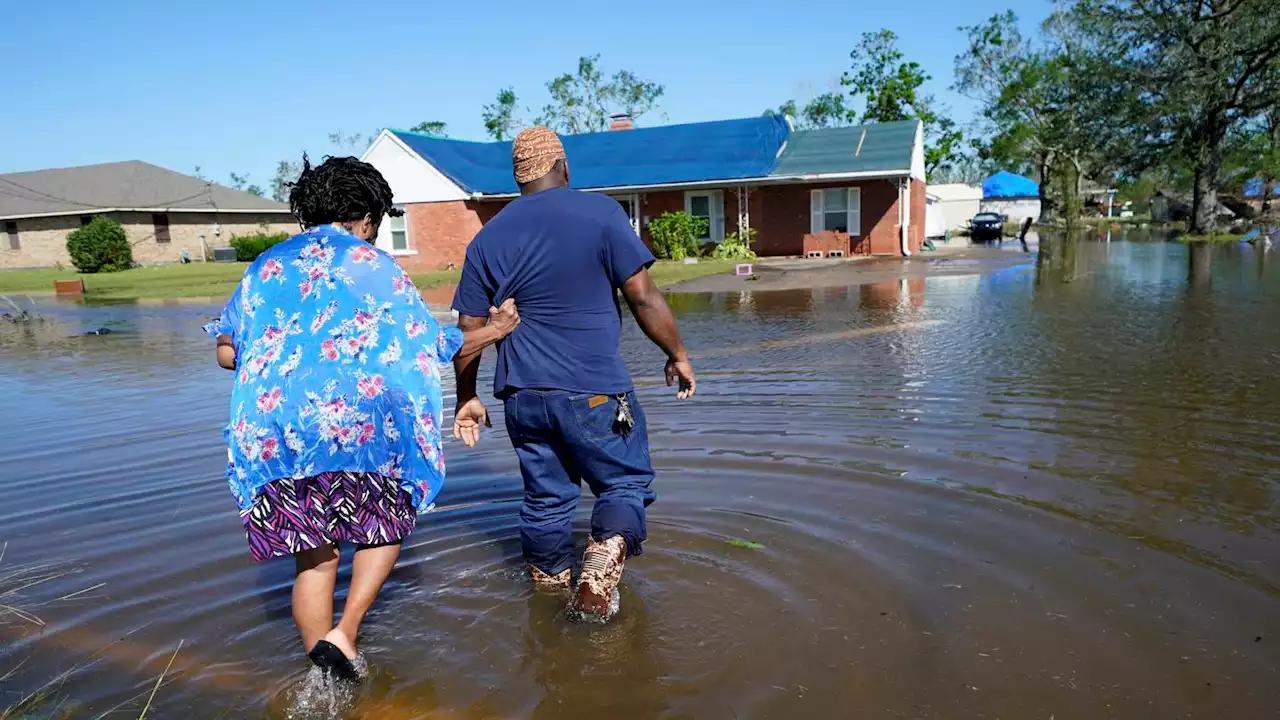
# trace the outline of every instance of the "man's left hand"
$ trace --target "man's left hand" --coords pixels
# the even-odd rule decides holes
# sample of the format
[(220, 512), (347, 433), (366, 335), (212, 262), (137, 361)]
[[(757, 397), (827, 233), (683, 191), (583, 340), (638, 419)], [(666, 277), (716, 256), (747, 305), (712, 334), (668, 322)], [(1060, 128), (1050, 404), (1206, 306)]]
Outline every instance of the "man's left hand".
[(492, 427), (486, 408), (478, 398), (472, 398), (457, 408), (454, 419), (453, 428), (453, 437), (462, 440), (467, 447), (474, 447), (479, 440), (481, 426)]

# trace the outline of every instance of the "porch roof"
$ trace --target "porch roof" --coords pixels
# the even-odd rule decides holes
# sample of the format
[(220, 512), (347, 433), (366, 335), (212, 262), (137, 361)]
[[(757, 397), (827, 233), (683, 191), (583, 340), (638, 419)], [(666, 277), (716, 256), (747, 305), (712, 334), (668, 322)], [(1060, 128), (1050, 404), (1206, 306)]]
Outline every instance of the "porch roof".
[(772, 172), (772, 176), (846, 175), (858, 174), (905, 175), (910, 173), (918, 121), (876, 123), (856, 126), (799, 131), (792, 133)]

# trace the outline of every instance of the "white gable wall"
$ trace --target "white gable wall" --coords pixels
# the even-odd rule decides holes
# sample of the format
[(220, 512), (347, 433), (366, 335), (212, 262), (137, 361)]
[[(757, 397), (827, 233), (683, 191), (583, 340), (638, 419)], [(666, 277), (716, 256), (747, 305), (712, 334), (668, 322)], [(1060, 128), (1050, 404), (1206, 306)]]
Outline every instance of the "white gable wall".
[(390, 184), (396, 205), (402, 205), (416, 203), (464, 200), (470, 197), (459, 186), (407, 147), (389, 131), (383, 130), (360, 158), (379, 170)]
[[(457, 201), (466, 200), (469, 196), (455, 183), (407, 147), (389, 131), (383, 130), (360, 158), (376, 167), (388, 182), (393, 192), (393, 202), (400, 207), (412, 204)], [(375, 242), (376, 246), (393, 254), (417, 254), (413, 251), (397, 251), (393, 248), (390, 217), (384, 217)]]
[(917, 122), (915, 137), (913, 141), (911, 159), (910, 176), (914, 179), (918, 180), (923, 183), (927, 182), (926, 177), (925, 161), (923, 141), (923, 123)]

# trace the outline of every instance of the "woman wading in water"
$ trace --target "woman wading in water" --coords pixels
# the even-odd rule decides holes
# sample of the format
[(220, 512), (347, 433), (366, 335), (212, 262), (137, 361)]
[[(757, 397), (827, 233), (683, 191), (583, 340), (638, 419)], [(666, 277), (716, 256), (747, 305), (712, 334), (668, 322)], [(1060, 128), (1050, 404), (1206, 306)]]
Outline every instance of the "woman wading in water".
[[(304, 156), (303, 171), (290, 192), (290, 207), (305, 231), (265, 251), (250, 267), (219, 318), (204, 328), (216, 339), (219, 365), (237, 371), (226, 435), (229, 447), (229, 483), (238, 504), (252, 555), (258, 561), (292, 554), (296, 564), (292, 613), (310, 658), (318, 666), (342, 680), (357, 680), (357, 630), (397, 560), (402, 540), (412, 532), (418, 512), (428, 508), (446, 479), (441, 444), (442, 403), (439, 367), (459, 352), (475, 352), (511, 333), (520, 322), (512, 301), (491, 310), (488, 325), (468, 333), (438, 325), (411, 281), (391, 256), (371, 245), (383, 215), (397, 215), (389, 185), (375, 168), (354, 158), (330, 158), (314, 169)], [(341, 621), (334, 623), (334, 591), (342, 543), (355, 546), (352, 577)]]

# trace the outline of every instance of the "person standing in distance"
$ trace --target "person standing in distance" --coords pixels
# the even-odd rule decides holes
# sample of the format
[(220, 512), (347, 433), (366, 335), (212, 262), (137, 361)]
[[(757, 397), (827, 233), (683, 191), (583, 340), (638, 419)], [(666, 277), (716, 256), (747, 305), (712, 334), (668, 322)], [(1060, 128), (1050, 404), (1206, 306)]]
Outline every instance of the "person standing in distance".
[[(499, 345), (493, 392), (504, 404), (506, 425), (521, 468), (525, 495), (520, 515), (523, 553), (536, 586), (571, 590), (574, 543), (571, 526), (584, 480), (596, 497), (587, 546), (573, 604), (575, 615), (606, 620), (618, 609), (613, 599), (627, 558), (640, 554), (646, 535), (646, 508), (655, 498), (645, 416), (620, 353), (621, 312), (619, 290), (644, 333), (666, 354), (667, 385), (677, 384), (680, 400), (695, 395), (696, 378), (672, 314), (647, 270), (655, 259), (637, 235), (620, 205), (609, 196), (570, 190), (568, 163), (559, 137), (544, 126), (521, 131), (512, 145), (513, 172), (521, 194), (481, 229), (469, 246), (453, 304), (464, 332), (484, 326), (492, 305), (513, 298), (520, 309), (521, 326)], [(458, 406), (452, 431), (470, 447), (489, 418), (475, 390), (481, 352), (477, 351), (455, 357)]]

